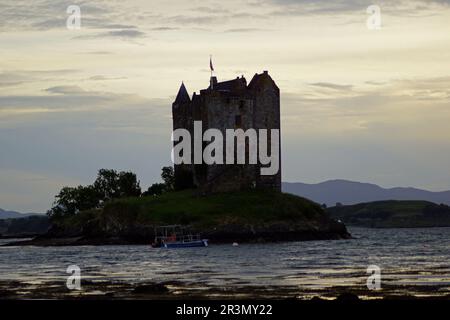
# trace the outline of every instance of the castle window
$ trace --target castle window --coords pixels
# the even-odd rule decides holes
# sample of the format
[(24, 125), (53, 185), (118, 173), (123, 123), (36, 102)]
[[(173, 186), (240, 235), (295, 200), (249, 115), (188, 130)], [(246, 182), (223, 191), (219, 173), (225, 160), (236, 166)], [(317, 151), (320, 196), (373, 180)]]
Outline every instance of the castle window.
[(235, 118), (235, 126), (237, 127), (241, 127), (242, 123), (242, 119), (241, 115), (236, 115)]

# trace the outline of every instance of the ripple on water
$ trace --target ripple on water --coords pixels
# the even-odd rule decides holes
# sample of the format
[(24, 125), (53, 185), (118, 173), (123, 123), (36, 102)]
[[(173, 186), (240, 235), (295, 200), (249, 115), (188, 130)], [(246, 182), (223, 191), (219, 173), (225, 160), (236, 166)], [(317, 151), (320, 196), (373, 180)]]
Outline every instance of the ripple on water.
[(331, 241), (316, 241), (267, 244), (242, 244), (238, 247), (211, 244), (209, 248), (199, 248), (172, 250), (153, 249), (148, 246), (93, 246), (71, 247), (0, 247), (0, 280), (19, 280), (31, 283), (40, 283), (64, 280), (67, 276), (66, 269), (68, 265), (75, 264), (80, 266), (84, 279), (124, 281), (177, 281), (205, 288), (213, 287), (266, 286), (295, 286), (318, 290), (339, 286), (347, 286), (352, 285), (365, 286), (367, 274), (366, 269), (369, 264), (376, 264), (382, 269), (382, 280), (391, 285), (412, 286), (440, 286), (444, 288), (450, 286), (450, 228), (414, 229), (369, 229), (358, 228), (349, 230), (359, 239)]

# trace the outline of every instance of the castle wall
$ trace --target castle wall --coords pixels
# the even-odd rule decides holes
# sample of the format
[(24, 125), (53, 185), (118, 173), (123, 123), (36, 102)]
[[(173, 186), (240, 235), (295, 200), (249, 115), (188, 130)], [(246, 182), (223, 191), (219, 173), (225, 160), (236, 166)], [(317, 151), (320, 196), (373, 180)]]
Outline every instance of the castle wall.
[[(255, 128), (260, 129), (281, 129), (280, 116), (280, 98), (279, 89), (271, 83), (273, 81), (269, 78), (264, 78), (264, 74), (259, 82), (257, 87), (253, 89), (253, 97), (255, 105), (254, 119)], [(276, 175), (270, 176), (258, 175), (257, 180), (257, 188), (264, 188), (275, 189), (281, 191), (281, 133), (280, 131), (279, 146), (280, 146), (279, 153), (279, 170)], [(271, 142), (271, 137), (268, 131), (268, 145), (270, 148)]]
[[(203, 132), (210, 128), (219, 129), (223, 135), (225, 145), (226, 135), (225, 130), (241, 128), (245, 131), (250, 128), (257, 129), (280, 129), (280, 100), (279, 89), (266, 72), (254, 77), (248, 87), (244, 77), (218, 84), (216, 79), (212, 79), (213, 89), (200, 90), (200, 95), (194, 95), (192, 100), (173, 109), (173, 120), (174, 128), (187, 128), (191, 133), (191, 137), (194, 138), (193, 121), (202, 121)], [(271, 176), (261, 176), (259, 165), (224, 165), (181, 165), (175, 166), (176, 178), (182, 176), (182, 172), (192, 174), (191, 183), (206, 192), (220, 192), (253, 188), (267, 188), (281, 191), (281, 153), (280, 155), (280, 169), (277, 175)], [(223, 160), (226, 160), (225, 153), (226, 149), (224, 144)], [(248, 146), (247, 144), (246, 157), (248, 163)], [(192, 140), (192, 151), (194, 146)], [(204, 146), (209, 143), (205, 141)]]
[[(253, 127), (253, 100), (248, 97), (236, 96), (229, 94), (217, 92), (213, 92), (207, 99), (205, 106), (207, 113), (208, 128), (215, 128), (220, 130), (224, 138), (224, 145), (226, 142), (226, 129), (235, 129), (240, 128), (246, 130)], [(244, 189), (250, 187), (251, 183), (256, 180), (254, 176), (254, 172), (249, 173), (250, 167), (239, 165), (212, 165), (208, 166), (207, 179), (209, 183), (216, 181), (218, 182), (221, 175), (234, 176), (230, 179), (233, 183), (234, 188)], [(226, 161), (226, 155), (225, 157), (226, 147), (223, 154), (224, 164)], [(217, 185), (225, 184), (224, 179), (220, 178), (221, 182)]]

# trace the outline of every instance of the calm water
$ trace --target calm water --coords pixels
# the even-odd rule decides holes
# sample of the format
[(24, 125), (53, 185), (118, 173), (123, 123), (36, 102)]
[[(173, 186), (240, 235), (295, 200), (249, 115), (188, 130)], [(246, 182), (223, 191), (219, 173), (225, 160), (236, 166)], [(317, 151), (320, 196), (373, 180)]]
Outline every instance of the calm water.
[(0, 280), (9, 280), (16, 279), (32, 283), (39, 283), (66, 279), (66, 267), (75, 264), (79, 266), (85, 279), (123, 281), (136, 283), (175, 280), (194, 286), (208, 288), (242, 286), (292, 286), (313, 291), (336, 286), (365, 286), (367, 265), (375, 264), (381, 268), (383, 284), (406, 286), (434, 286), (436, 292), (446, 293), (450, 291), (450, 228), (410, 229), (374, 229), (353, 228), (349, 230), (356, 239), (349, 240), (297, 242), (270, 244), (243, 244), (237, 247), (229, 245), (212, 245), (207, 248), (175, 249), (153, 249), (149, 246), (91, 246), (69, 247), (0, 247)]

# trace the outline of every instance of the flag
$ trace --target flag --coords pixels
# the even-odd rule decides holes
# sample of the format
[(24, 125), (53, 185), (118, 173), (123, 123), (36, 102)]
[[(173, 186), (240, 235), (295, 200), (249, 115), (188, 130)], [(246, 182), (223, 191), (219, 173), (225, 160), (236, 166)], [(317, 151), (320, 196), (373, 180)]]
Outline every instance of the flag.
[(210, 57), (210, 70), (213, 71), (214, 71), (214, 69), (212, 61), (212, 57)]

